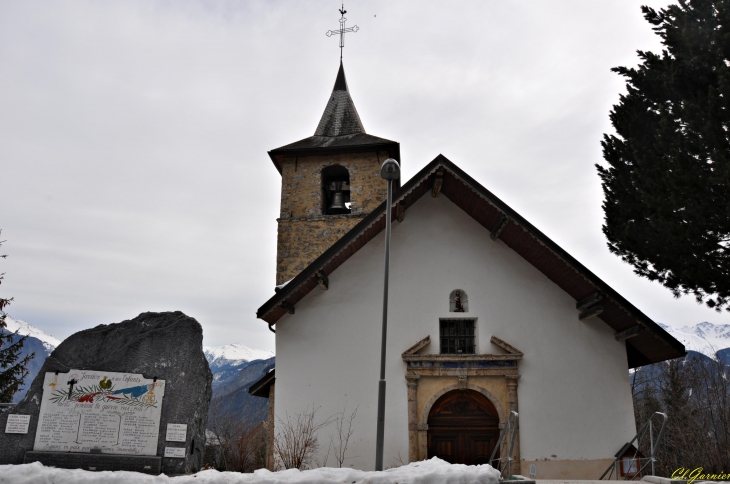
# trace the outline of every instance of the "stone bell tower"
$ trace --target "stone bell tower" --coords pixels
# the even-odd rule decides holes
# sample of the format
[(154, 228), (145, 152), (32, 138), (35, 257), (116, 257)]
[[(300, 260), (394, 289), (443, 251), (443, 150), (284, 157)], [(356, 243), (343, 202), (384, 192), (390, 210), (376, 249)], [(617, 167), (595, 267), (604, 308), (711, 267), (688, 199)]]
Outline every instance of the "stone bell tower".
[(400, 162), (399, 143), (367, 134), (363, 126), (349, 92), (343, 66), (341, 62), (333, 90), (314, 135), (270, 151), (269, 155), (282, 177), (280, 216), (278, 220), (277, 263), (276, 285), (289, 281), (386, 199), (386, 182), (380, 176), (380, 165), (388, 158), (394, 158)]

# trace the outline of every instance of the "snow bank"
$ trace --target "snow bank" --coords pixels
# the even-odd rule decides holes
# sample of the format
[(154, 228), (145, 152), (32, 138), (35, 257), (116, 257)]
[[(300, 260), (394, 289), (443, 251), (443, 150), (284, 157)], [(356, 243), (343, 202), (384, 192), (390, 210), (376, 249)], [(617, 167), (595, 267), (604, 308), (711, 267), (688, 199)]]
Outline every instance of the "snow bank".
[(0, 483), (7, 484), (164, 484), (346, 484), (498, 484), (499, 472), (489, 465), (471, 466), (456, 464), (452, 465), (435, 457), (429, 460), (413, 463), (408, 465), (379, 472), (368, 472), (345, 468), (321, 468), (304, 471), (293, 469), (277, 472), (272, 472), (262, 469), (250, 474), (246, 474), (208, 470), (189, 476), (169, 477), (164, 475), (153, 476), (131, 472), (94, 472), (77, 469), (72, 470), (45, 467), (39, 463), (16, 465), (0, 465)]

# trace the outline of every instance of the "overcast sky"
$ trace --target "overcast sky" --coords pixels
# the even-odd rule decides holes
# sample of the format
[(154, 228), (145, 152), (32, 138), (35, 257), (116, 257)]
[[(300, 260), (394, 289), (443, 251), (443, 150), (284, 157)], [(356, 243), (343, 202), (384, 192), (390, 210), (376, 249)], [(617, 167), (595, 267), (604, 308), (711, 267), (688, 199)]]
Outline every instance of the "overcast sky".
[[(132, 318), (144, 311), (181, 310), (203, 324), (206, 346), (237, 342), (272, 351), (275, 340), (263, 322), (255, 318), (255, 310), (273, 294), (280, 178), (266, 151), (313, 134), (334, 83), (339, 60), (338, 42), (324, 33), (339, 26), (336, 1), (171, 1), (4, 2), (0, 3), (0, 222), (7, 260), (0, 262), (5, 278), (0, 294), (16, 298), (8, 312), (62, 339), (82, 329)], [(636, 49), (659, 51), (661, 46), (640, 12), (640, 1), (366, 1), (347, 2), (347, 25), (361, 28), (347, 37), (344, 58), (351, 93), (367, 132), (400, 142), (405, 181), (441, 152), (502, 199), (656, 321), (679, 327), (704, 321), (727, 324), (730, 318), (700, 306), (687, 296), (676, 301), (668, 290), (635, 276), (630, 267), (608, 252), (602, 232), (602, 194), (594, 163), (601, 163), (601, 134), (611, 131), (608, 112), (626, 87), (610, 67), (637, 64)], [(658, 8), (668, 2), (648, 2)]]

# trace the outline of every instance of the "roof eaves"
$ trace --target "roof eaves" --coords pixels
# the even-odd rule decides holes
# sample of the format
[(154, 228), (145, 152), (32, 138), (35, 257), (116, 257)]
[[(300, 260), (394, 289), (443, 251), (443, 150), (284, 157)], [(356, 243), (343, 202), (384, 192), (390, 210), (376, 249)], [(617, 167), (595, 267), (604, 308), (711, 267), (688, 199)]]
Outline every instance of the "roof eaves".
[(390, 155), (400, 162), (400, 147), (398, 142), (382, 139), (386, 142), (344, 146), (331, 146), (287, 149), (284, 147), (278, 148), (268, 151), (270, 158), (280, 174), (282, 173), (282, 167), (277, 161), (276, 156), (280, 155), (297, 156), (295, 155), (310, 156), (321, 154), (352, 153), (355, 152), (365, 152), (382, 150), (391, 151), (389, 148), (393, 148), (394, 155)]
[(248, 390), (248, 393), (254, 396), (269, 398), (268, 387), (275, 382), (275, 369), (272, 369), (251, 385)]

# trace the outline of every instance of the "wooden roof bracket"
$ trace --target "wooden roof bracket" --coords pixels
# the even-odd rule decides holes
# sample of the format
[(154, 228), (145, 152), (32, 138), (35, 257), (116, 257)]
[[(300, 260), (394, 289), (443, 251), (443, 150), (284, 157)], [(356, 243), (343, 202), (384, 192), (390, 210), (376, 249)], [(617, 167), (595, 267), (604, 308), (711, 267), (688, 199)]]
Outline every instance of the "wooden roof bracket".
[(316, 272), (316, 276), (318, 280), (318, 284), (321, 288), (323, 290), (328, 290), (329, 285), (329, 281), (327, 276), (321, 268), (320, 270)]
[(396, 204), (396, 218), (399, 223), (402, 223), (404, 219), (405, 213), (405, 202), (406, 201), (402, 200)]
[(291, 314), (295, 314), (295, 309), (294, 305), (293, 305), (287, 301), (282, 301), (280, 304), (281, 309), (285, 310), (287, 313)]
[(439, 167), (438, 171), (436, 171), (434, 176), (432, 188), (432, 194), (431, 192), (432, 197), (438, 197), (441, 191), (443, 183), (443, 179), (444, 171), (443, 167)]
[(604, 307), (599, 304), (605, 296), (599, 291), (598, 291), (576, 303), (576, 308), (579, 312), (579, 320), (584, 321), (599, 315), (604, 311)]
[(491, 239), (494, 240), (498, 239), (501, 233), (507, 225), (510, 219), (506, 215), (502, 213), (499, 221), (496, 227), (491, 231), (490, 236)]
[(623, 342), (644, 332), (646, 329), (643, 325), (639, 324), (638, 325), (622, 331), (616, 333), (615, 336), (616, 341)]

